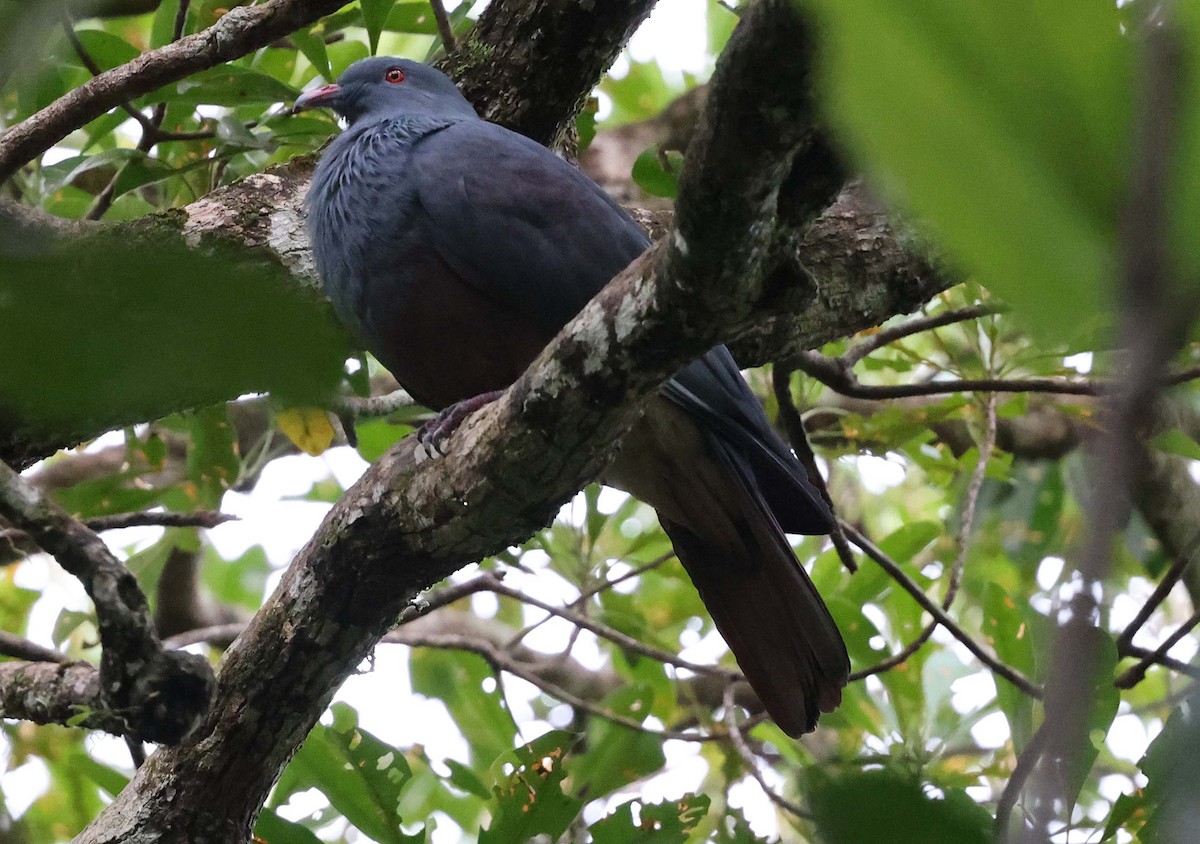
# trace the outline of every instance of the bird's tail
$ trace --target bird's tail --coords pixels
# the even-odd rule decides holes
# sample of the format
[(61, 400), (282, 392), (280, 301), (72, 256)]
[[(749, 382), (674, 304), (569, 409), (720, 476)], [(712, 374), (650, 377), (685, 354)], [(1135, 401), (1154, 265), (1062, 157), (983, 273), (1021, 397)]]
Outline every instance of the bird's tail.
[(643, 422), (627, 437), (608, 479), (655, 507), (681, 561), (743, 672), (776, 723), (789, 735), (797, 736), (813, 730), (820, 712), (836, 708), (848, 676), (849, 661), (840, 633), (819, 594), (794, 554), (757, 481), (750, 461), (718, 434), (699, 430), (686, 414), (663, 404), (649, 409)]

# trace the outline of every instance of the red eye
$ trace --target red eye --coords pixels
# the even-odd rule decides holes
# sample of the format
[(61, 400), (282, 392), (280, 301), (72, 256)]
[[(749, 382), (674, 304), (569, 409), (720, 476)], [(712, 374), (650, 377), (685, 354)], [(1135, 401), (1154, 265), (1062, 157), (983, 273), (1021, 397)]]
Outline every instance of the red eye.
[(390, 83), (395, 84), (402, 83), (405, 79), (405, 73), (401, 68), (393, 67), (388, 70), (385, 74), (385, 80)]

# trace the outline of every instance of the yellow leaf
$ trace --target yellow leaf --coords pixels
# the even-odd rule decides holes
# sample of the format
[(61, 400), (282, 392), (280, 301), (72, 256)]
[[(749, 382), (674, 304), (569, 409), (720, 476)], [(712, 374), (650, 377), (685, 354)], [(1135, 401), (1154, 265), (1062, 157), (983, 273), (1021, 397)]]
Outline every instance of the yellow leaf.
[(319, 455), (329, 448), (335, 438), (335, 431), (326, 411), (312, 407), (297, 407), (280, 410), (276, 416), (279, 428), (301, 451), (313, 456)]

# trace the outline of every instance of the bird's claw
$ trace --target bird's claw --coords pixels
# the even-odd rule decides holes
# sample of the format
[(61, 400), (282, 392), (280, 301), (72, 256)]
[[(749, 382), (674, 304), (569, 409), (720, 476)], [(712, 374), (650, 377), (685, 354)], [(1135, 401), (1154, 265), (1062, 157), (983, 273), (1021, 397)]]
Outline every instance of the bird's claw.
[(503, 391), (491, 391), (460, 401), (441, 410), (435, 418), (423, 424), (416, 433), (419, 446), (428, 458), (447, 455), (444, 447), (452, 434), (470, 414), (499, 397)]

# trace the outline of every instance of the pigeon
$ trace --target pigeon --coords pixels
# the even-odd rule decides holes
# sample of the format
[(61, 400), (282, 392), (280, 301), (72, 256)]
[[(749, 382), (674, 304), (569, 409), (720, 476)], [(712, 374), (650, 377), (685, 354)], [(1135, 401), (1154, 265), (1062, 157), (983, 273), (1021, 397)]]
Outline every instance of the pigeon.
[[(441, 413), (435, 423), (452, 425), (511, 385), (555, 335), (602, 287), (648, 247), (648, 237), (623, 209), (575, 167), (531, 139), (481, 119), (450, 78), (432, 67), (403, 58), (377, 57), (355, 62), (333, 83), (302, 93), (292, 111), (326, 106), (346, 120), (347, 128), (331, 142), (318, 163), (307, 199), (309, 235), (324, 288), (342, 322), (417, 401)], [(821, 535), (831, 530), (833, 514), (788, 446), (774, 430), (725, 346), (716, 347), (675, 374), (649, 402), (600, 479), (652, 506), (706, 608), (766, 710), (783, 731), (795, 737), (813, 730), (820, 714), (836, 708), (849, 675), (849, 659), (838, 628), (787, 539), (786, 533)]]

